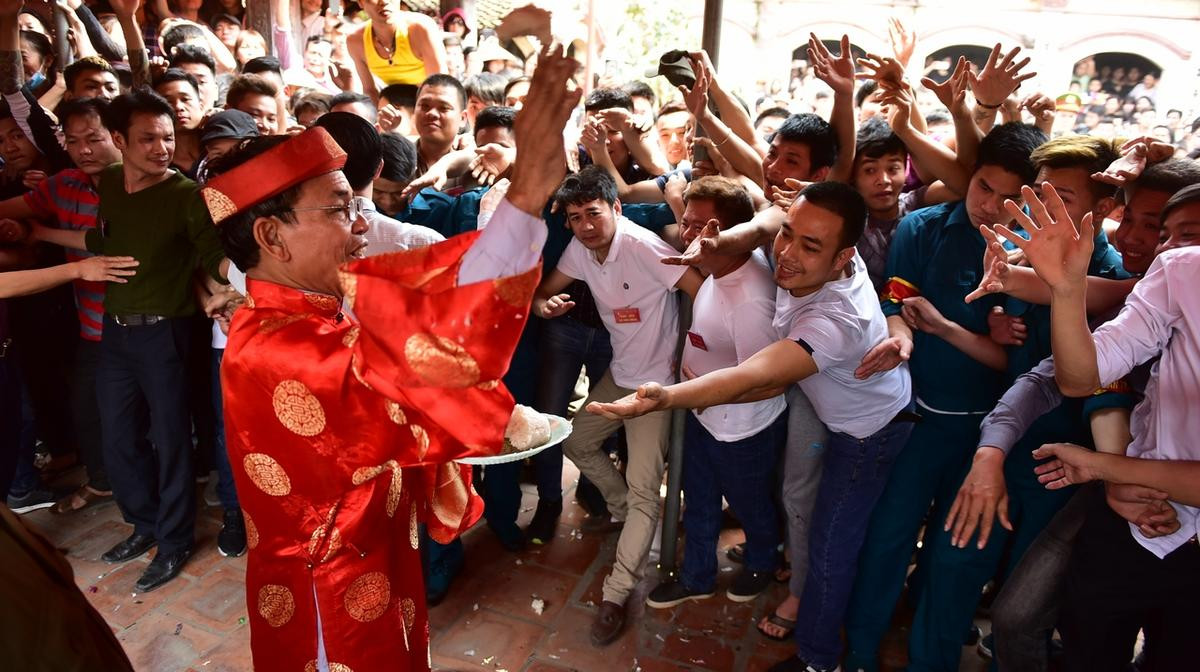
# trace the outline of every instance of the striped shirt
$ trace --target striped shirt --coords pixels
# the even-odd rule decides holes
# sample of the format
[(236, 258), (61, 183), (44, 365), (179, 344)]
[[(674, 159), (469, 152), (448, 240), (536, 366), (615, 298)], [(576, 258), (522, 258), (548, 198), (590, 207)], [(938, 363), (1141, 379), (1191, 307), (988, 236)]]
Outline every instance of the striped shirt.
[[(42, 180), (35, 189), (26, 193), (24, 197), (26, 204), (35, 212), (37, 217), (48, 220), (53, 227), (71, 230), (85, 230), (95, 228), (98, 220), (99, 198), (91, 179), (86, 173), (77, 169), (68, 169)], [(106, 282), (75, 280), (73, 284), (80, 326), (80, 336), (86, 340), (100, 341), (104, 311), (103, 306)], [(68, 248), (65, 253), (69, 261), (74, 262), (93, 256), (90, 252)]]

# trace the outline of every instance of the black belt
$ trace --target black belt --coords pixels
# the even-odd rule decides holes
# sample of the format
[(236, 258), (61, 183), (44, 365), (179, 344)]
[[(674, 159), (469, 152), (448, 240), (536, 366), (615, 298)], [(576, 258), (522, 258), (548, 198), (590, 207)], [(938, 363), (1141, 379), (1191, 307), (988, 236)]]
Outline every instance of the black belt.
[(898, 413), (888, 424), (912, 423), (916, 424), (921, 422), (923, 418), (921, 415), (912, 411), (905, 410)]
[(137, 314), (124, 314), (122, 315), (112, 314), (111, 317), (116, 324), (123, 327), (148, 326), (154, 325), (161, 321), (168, 319), (167, 317), (159, 315)]

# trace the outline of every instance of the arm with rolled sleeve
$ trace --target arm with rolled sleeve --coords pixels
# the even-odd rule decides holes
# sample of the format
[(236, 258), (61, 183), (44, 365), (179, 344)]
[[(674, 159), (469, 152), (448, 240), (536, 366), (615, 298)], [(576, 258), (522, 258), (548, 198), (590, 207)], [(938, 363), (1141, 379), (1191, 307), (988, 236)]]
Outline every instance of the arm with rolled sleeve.
[(504, 199), (497, 208), (489, 223), (465, 254), (458, 280), (461, 286), (485, 280), (516, 275), (525, 272), (537, 265), (547, 234), (546, 226), (543, 220), (516, 207), (508, 199)]
[(991, 413), (987, 415), (981, 424), (979, 447), (995, 447), (1006, 455), (1038, 418), (1060, 405), (1063, 399), (1054, 378), (1054, 359), (1048, 356), (1033, 369), (1017, 378), (1013, 385), (1005, 393)]

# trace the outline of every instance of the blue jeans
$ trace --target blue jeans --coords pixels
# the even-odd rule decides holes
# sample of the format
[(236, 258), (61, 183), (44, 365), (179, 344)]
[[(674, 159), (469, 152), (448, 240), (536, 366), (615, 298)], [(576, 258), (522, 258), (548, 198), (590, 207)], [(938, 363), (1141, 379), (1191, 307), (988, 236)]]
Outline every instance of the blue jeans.
[(830, 668), (836, 666), (842, 649), (839, 633), (857, 573), (859, 552), (862, 548), (873, 509), (887, 483), (893, 464), (908, 440), (914, 426), (912, 422), (893, 422), (866, 438), (858, 439), (843, 433), (830, 432), (809, 538), (809, 565), (804, 591), (800, 600), (795, 637), (799, 657), (813, 666)]
[[(594, 386), (609, 367), (612, 357), (609, 333), (605, 329), (592, 327), (569, 317), (560, 317), (546, 322), (543, 331), (534, 407), (540, 411), (565, 417), (581, 368), (586, 367), (590, 384)], [(562, 475), (563, 455), (561, 445), (539, 453), (533, 460), (536, 469), (539, 499), (558, 500), (562, 498)]]
[(236, 510), (240, 508), (235, 487), (234, 479), (226, 447), (223, 417), (222, 391), (220, 377), (220, 368), (224, 352), (224, 348), (213, 348), (211, 360), (212, 381), (211, 385), (213, 410), (215, 416), (214, 465), (218, 473), (216, 492), (223, 508), (230, 510)]
[(714, 588), (717, 572), (716, 548), (721, 524), (721, 497), (725, 497), (746, 532), (745, 569), (754, 572), (770, 572), (776, 568), (780, 526), (779, 513), (774, 496), (774, 486), (781, 445), (786, 433), (786, 413), (769, 426), (751, 437), (731, 442), (718, 441), (689, 410), (686, 416), (682, 485), (686, 502), (683, 518), (686, 536), (681, 582), (686, 588), (707, 592)]

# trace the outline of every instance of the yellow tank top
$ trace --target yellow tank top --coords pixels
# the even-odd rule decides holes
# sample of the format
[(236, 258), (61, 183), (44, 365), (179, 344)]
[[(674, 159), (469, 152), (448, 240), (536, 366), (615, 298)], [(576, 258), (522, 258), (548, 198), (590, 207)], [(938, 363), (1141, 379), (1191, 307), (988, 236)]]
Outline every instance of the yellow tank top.
[(369, 19), (363, 31), (363, 45), (369, 70), (382, 81), (385, 86), (393, 84), (405, 84), (418, 85), (426, 79), (425, 65), (412, 51), (405, 31), (396, 30), (393, 57), (389, 60), (382, 57), (377, 50), (372, 23)]

